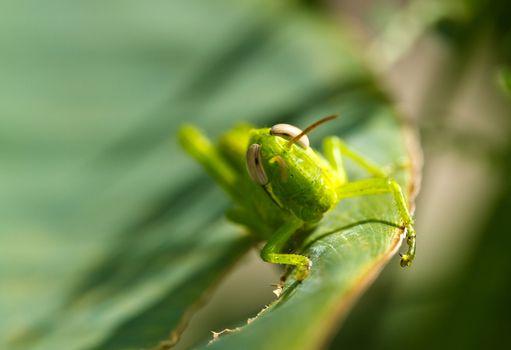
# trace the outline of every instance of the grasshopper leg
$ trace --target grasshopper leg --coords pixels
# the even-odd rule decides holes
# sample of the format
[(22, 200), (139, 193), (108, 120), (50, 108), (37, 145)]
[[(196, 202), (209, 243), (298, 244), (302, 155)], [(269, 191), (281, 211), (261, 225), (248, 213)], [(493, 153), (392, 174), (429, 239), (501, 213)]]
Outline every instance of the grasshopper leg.
[(342, 157), (346, 157), (350, 159), (374, 177), (386, 177), (387, 175), (385, 171), (362, 155), (352, 149), (348, 146), (339, 138), (335, 136), (331, 136), (326, 138), (325, 139), (323, 145), (324, 153), (332, 168), (337, 171), (338, 174), (343, 182), (347, 182), (347, 176), (344, 167)]
[(406, 240), (408, 247), (407, 253), (401, 255), (400, 266), (405, 267), (410, 266), (415, 256), (416, 244), (415, 240), (416, 236), (415, 230), (413, 226), (413, 220), (408, 210), (405, 198), (399, 185), (394, 180), (386, 178), (372, 178), (370, 179), (360, 180), (346, 183), (339, 188), (338, 193), (339, 199), (351, 197), (389, 193), (393, 195), (402, 223), (402, 224), (406, 231)]
[(306, 278), (311, 267), (311, 260), (305, 256), (297, 254), (290, 254), (282, 253), (282, 251), (289, 239), (296, 231), (303, 226), (303, 222), (295, 219), (296, 220), (291, 220), (282, 225), (271, 237), (261, 251), (261, 256), (264, 261), (271, 263), (280, 264), (295, 265), (296, 269), (295, 276), (298, 281), (300, 281)]
[(236, 171), (228, 163), (219, 152), (216, 146), (211, 143), (210, 140), (197, 129), (189, 125), (181, 127), (178, 134), (180, 144), (187, 153), (201, 164), (206, 170), (235, 200), (239, 195), (237, 190), (236, 181)]

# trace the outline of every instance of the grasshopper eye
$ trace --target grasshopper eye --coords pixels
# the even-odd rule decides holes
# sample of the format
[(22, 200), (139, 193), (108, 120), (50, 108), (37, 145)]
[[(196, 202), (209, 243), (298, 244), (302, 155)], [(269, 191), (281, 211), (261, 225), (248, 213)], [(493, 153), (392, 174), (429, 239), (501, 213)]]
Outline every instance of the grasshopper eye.
[(260, 185), (264, 185), (268, 183), (268, 179), (263, 168), (260, 157), (260, 153), (261, 145), (257, 144), (251, 144), (247, 150), (246, 156), (246, 160), (247, 168), (249, 174), (252, 179), (253, 180)]
[[(302, 130), (292, 125), (288, 124), (275, 124), (270, 130), (270, 134), (273, 135), (291, 139), (302, 133)], [(295, 142), (304, 148), (309, 148), (309, 140), (306, 134), (303, 135)]]

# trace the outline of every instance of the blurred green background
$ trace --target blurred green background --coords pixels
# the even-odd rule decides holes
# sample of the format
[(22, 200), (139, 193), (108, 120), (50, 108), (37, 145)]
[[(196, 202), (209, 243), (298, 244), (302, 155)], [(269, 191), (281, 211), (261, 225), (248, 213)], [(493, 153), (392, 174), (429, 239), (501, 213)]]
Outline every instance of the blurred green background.
[[(505, 221), (511, 213), (511, 130), (510, 85), (511, 31), (508, 17), (511, 7), (505, 0), (325, 1), (214, 0), (168, 1), (3, 1), (0, 5), (0, 347), (49, 349), (134, 348), (147, 344), (179, 323), (180, 305), (195, 304), (209, 284), (219, 284), (206, 307), (193, 317), (179, 347), (186, 348), (210, 337), (209, 331), (235, 326), (257, 312), (273, 299), (271, 284), (278, 279), (279, 271), (261, 262), (253, 251), (231, 266), (250, 247), (250, 241), (218, 219), (228, 201), (175, 144), (175, 131), (182, 122), (194, 122), (214, 136), (241, 120), (263, 125), (336, 112), (362, 117), (372, 109), (367, 97), (375, 95), (373, 81), (365, 81), (371, 71), (410, 124), (417, 125), (424, 150), (423, 185), (417, 202), (418, 257), (412, 268), (406, 271), (391, 263), (353, 309), (332, 342), (330, 348), (483, 348), (508, 344), (511, 339), (511, 233)], [(131, 319), (156, 324), (160, 316), (166, 318), (160, 329), (128, 332)], [(185, 256), (189, 232), (199, 235), (194, 245), (198, 255)], [(168, 274), (164, 267), (177, 263), (187, 266), (182, 275)], [(186, 275), (208, 276), (195, 285)], [(350, 94), (357, 89), (366, 94)]]

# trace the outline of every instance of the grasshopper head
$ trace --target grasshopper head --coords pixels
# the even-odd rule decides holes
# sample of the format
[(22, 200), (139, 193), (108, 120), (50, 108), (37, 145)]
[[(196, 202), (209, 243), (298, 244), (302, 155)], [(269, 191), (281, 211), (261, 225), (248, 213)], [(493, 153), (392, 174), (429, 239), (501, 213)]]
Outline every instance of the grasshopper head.
[(246, 155), (247, 169), (251, 179), (264, 188), (273, 201), (282, 208), (290, 212), (304, 221), (308, 222), (320, 220), (323, 214), (337, 203), (337, 195), (335, 190), (337, 186), (337, 178), (326, 161), (311, 148), (306, 133), (314, 127), (327, 120), (333, 119), (333, 117), (328, 117), (317, 122), (303, 131), (296, 127), (288, 124), (278, 124), (270, 128), (256, 129), (251, 132), (249, 144)]

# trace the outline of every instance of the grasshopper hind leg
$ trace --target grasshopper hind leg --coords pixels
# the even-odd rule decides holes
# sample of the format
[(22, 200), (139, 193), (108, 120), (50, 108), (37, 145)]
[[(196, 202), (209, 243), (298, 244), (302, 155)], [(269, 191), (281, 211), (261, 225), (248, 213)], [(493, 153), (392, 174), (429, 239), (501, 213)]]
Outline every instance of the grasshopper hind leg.
[(344, 198), (388, 193), (392, 194), (401, 220), (401, 224), (406, 231), (406, 240), (408, 247), (407, 253), (402, 255), (400, 263), (401, 267), (406, 267), (410, 266), (415, 257), (416, 243), (416, 236), (412, 217), (409, 212), (407, 207), (405, 198), (398, 183), (396, 183), (393, 179), (383, 178), (372, 178), (368, 179), (349, 182), (341, 186), (338, 190), (338, 194), (339, 198)]
[[(400, 266), (405, 267), (410, 266), (415, 256), (416, 246), (416, 234), (413, 225), (413, 220), (408, 210), (404, 196), (399, 185), (393, 180), (389, 178), (389, 173), (408, 165), (405, 164), (399, 164), (389, 169), (384, 169), (378, 166), (348, 146), (338, 137), (332, 136), (325, 138), (323, 146), (324, 153), (330, 165), (339, 177), (341, 185), (338, 192), (339, 199), (349, 197), (387, 193), (392, 193), (402, 222), (406, 232), (406, 240), (408, 247), (407, 253), (401, 255)], [(344, 168), (343, 157), (349, 158), (373, 177), (369, 179), (349, 182)]]

